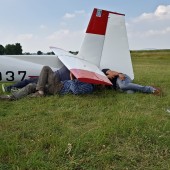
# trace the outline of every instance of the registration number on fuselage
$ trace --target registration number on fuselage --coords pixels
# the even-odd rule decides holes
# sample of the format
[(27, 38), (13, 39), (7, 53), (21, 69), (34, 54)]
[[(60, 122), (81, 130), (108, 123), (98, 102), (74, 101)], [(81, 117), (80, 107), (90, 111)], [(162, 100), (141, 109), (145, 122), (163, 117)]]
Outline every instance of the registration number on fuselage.
[(15, 73), (12, 71), (6, 71), (4, 75), (3, 75), (1, 71), (0, 73), (0, 81), (4, 80), (9, 81), (15, 81), (16, 77), (17, 76), (21, 76), (21, 81), (24, 80), (24, 79), (26, 75), (26, 71), (19, 71), (16, 73)]

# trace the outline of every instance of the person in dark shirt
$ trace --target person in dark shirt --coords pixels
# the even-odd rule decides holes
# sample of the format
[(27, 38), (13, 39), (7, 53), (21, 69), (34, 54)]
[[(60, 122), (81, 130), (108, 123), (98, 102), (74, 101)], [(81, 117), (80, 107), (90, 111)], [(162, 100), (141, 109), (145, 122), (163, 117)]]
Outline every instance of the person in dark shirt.
[[(5, 86), (5, 84), (2, 84), (2, 91), (5, 92), (9, 92), (13, 91), (13, 92), (24, 87), (30, 83), (37, 83), (38, 81), (38, 75), (37, 77), (26, 79), (22, 81), (16, 83), (8, 86)], [(69, 80), (70, 80), (70, 72), (65, 65), (64, 66), (59, 69), (60, 70), (55, 71), (56, 74), (59, 74), (60, 81)]]
[(119, 73), (119, 72), (108, 69), (104, 69), (102, 70), (112, 83), (113, 85), (113, 89), (118, 89), (125, 92), (129, 93), (140, 92), (145, 93), (149, 93), (157, 95), (161, 95), (161, 93), (162, 93), (160, 88), (155, 87), (151, 86), (145, 86), (133, 83), (132, 84), (132, 79), (127, 75), (123, 73)]
[[(19, 90), (15, 92), (14, 92), (10, 95), (1, 95), (0, 98), (2, 100), (15, 100), (20, 99), (30, 94), (31, 94), (31, 97), (42, 97), (46, 95), (47, 94), (53, 94), (51, 95), (60, 94), (62, 95), (70, 93), (76, 95), (81, 94), (87, 94), (92, 93), (94, 88), (92, 84), (88, 83), (81, 82), (77, 79), (74, 79), (74, 76), (69, 72), (70, 77), (69, 79), (71, 80), (67, 80), (61, 81), (62, 77), (63, 78), (61, 73), (64, 73), (61, 71), (53, 72), (51, 68), (48, 66), (44, 66), (41, 71), (37, 84), (35, 83), (31, 83)], [(65, 78), (68, 78), (66, 75)]]

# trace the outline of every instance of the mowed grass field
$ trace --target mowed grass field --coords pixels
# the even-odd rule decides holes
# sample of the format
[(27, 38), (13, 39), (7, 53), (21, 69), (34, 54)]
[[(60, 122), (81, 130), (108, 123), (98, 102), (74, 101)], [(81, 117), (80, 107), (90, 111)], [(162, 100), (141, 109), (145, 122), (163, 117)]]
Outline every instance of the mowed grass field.
[[(90, 95), (74, 96), (75, 95), (57, 96), (51, 96), (43, 98), (26, 98), (16, 101), (0, 101), (0, 169), (3, 170), (170, 170), (170, 114), (166, 111), (170, 106), (170, 50), (162, 51), (132, 51), (131, 53), (135, 76), (135, 83), (146, 85), (154, 85), (160, 87), (164, 92), (163, 96), (155, 96), (151, 94), (141, 94), (143, 93), (127, 94), (110, 90), (97, 91)], [(0, 88), (0, 95), (2, 93)]]

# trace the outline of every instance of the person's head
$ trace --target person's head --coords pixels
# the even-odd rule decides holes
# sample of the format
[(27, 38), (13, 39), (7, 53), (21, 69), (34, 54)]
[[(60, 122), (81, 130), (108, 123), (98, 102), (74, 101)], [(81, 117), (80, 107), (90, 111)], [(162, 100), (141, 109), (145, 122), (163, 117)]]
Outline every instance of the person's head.
[(102, 71), (109, 79), (113, 79), (113, 75), (111, 70), (109, 69), (102, 69)]

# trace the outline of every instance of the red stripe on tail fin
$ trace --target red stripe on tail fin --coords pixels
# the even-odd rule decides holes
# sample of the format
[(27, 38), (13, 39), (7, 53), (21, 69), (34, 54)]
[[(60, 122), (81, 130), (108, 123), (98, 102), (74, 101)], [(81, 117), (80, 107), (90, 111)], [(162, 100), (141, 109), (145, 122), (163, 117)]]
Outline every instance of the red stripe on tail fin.
[(97, 34), (101, 35), (105, 35), (106, 31), (107, 24), (108, 20), (109, 13), (111, 13), (119, 15), (123, 15), (125, 14), (115, 13), (117, 12), (112, 12), (104, 10), (94, 8), (89, 24), (87, 28), (86, 33)]

